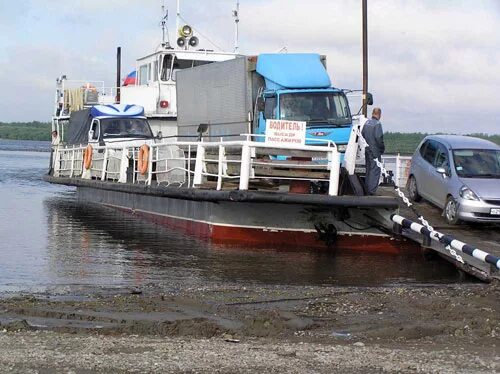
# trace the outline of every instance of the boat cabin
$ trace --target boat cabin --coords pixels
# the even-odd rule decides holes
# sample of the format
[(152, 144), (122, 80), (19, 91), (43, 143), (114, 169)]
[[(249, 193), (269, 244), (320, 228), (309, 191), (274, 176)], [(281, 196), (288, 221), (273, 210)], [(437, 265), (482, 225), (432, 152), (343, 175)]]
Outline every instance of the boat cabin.
[(237, 55), (233, 53), (217, 52), (209, 50), (181, 50), (162, 47), (159, 51), (141, 58), (137, 60), (136, 68), (137, 76), (135, 85), (129, 85), (121, 88), (121, 103), (131, 103), (140, 105), (144, 107), (146, 116), (151, 119), (175, 120), (177, 115), (176, 86), (176, 74), (178, 70), (189, 68), (214, 62), (223, 61), (235, 58)]

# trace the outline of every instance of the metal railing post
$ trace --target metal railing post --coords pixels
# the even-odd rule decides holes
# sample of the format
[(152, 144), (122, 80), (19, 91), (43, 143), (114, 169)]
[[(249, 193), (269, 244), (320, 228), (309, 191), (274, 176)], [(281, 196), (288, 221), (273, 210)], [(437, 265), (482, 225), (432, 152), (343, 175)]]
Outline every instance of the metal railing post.
[(340, 157), (339, 153), (336, 148), (329, 152), (329, 167), (330, 171), (329, 186), (329, 192), (328, 192), (330, 196), (337, 196), (338, 194), (339, 183), (340, 169)]
[(135, 147), (133, 148), (132, 149), (133, 166), (133, 170), (132, 175), (133, 175), (132, 179), (132, 183), (135, 183), (137, 180), (137, 164), (136, 151)]
[(394, 182), (396, 186), (400, 187), (400, 177), (401, 173), (400, 171), (401, 165), (400, 154), (398, 153), (396, 157), (395, 176), (394, 175), (395, 180)]
[(150, 146), (150, 151), (148, 157), (148, 166), (149, 164), (148, 171), (148, 177), (146, 181), (147, 186), (148, 185), (151, 185), (152, 181), (153, 169), (153, 154), (154, 152), (153, 145)]
[(61, 168), (60, 161), (61, 163), (61, 153), (59, 147), (60, 146), (56, 146), (54, 151), (53, 170), (54, 171), (53, 174), (55, 177), (59, 177), (59, 173)]
[(191, 145), (188, 145), (188, 162), (187, 166), (188, 182), (188, 187), (191, 187)]
[(73, 148), (72, 152), (71, 161), (70, 176), (69, 176), (70, 178), (73, 177), (74, 171), (74, 161), (75, 155), (75, 151)]
[(241, 162), (240, 173), (240, 177), (239, 190), (248, 190), (250, 173), (251, 165), (251, 150), (249, 145), (245, 142), (242, 147)]
[(224, 157), (225, 149), (223, 145), (219, 145), (218, 150), (219, 150), (218, 159), (218, 171), (217, 186), (217, 190), (221, 190), (222, 188), (222, 176), (224, 171), (223, 166)]
[(127, 152), (127, 148), (122, 148), (121, 158), (120, 163), (120, 167), (118, 183), (126, 183), (127, 181), (127, 171), (129, 162), (128, 161)]
[(193, 180), (193, 187), (197, 188), (196, 187), (196, 186), (202, 184), (203, 176), (203, 170), (205, 155), (205, 148), (203, 145), (199, 144), (197, 147), (195, 166), (195, 168)]
[(107, 159), (108, 157), (108, 148), (105, 148), (105, 150), (103, 158), (102, 165), (101, 180), (105, 180), (106, 176)]

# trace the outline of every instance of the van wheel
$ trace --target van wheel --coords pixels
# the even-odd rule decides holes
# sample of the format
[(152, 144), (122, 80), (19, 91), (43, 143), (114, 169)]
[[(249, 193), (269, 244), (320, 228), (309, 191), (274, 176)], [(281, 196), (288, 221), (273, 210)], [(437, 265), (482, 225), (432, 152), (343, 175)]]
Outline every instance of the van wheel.
[(447, 223), (451, 225), (455, 225), (459, 223), (460, 223), (460, 219), (458, 217), (458, 208), (457, 204), (455, 200), (452, 196), (448, 196), (444, 210), (444, 216)]
[(416, 180), (413, 175), (409, 177), (408, 184), (407, 183), (408, 192), (410, 200), (416, 202), (420, 201), (422, 197), (419, 195), (417, 185)]

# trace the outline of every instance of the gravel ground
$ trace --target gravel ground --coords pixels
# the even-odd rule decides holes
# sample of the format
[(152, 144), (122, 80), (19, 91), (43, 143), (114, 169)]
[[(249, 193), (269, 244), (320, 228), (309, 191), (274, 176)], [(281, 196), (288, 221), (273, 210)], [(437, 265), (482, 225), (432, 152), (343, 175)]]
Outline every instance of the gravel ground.
[(226, 285), (184, 290), (175, 294), (164, 293), (154, 288), (118, 294), (102, 292), (83, 295), (11, 295), (0, 300), (0, 372), (35, 373), (60, 372), (84, 373), (95, 372), (198, 372), (231, 373), (235, 372), (312, 373), (491, 373), (500, 370), (500, 289), (499, 285), (467, 284), (451, 285), (359, 288), (353, 287), (335, 287), (248, 286), (243, 289)]
[(495, 362), (473, 353), (451, 347), (415, 344), (399, 348), (390, 348), (358, 342), (350, 344), (293, 343), (264, 339), (251, 339), (237, 343), (227, 342), (220, 338), (196, 339), (126, 336), (100, 336), (90, 335), (82, 336), (46, 331), (16, 333), (10, 332), (0, 334), (1, 355), (0, 372), (30, 373), (59, 372), (77, 373), (98, 372), (181, 372), (247, 373), (262, 372), (285, 373), (380, 373), (413, 373), (417, 372), (442, 373), (492, 373), (498, 366), (499, 356)]

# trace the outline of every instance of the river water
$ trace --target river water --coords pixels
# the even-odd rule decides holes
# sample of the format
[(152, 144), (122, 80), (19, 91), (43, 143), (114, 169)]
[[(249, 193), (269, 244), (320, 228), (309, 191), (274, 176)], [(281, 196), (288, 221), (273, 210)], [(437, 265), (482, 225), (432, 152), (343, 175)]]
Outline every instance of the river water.
[(260, 249), (214, 245), (140, 219), (128, 214), (95, 205), (83, 205), (75, 201), (75, 188), (48, 184), (42, 180), (49, 161), (48, 142), (0, 141), (0, 292), (65, 293), (80, 289), (104, 288), (108, 289), (139, 288), (152, 285), (171, 290), (189, 287), (202, 287), (208, 284), (225, 284), (239, 286), (258, 283), (282, 285), (395, 285), (403, 283), (437, 283), (458, 281), (458, 272), (450, 265), (442, 261), (425, 261), (419, 252), (396, 256), (347, 252), (334, 254), (307, 250)]

